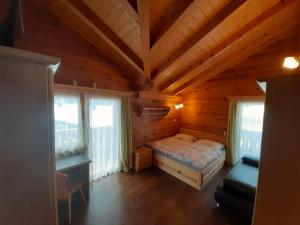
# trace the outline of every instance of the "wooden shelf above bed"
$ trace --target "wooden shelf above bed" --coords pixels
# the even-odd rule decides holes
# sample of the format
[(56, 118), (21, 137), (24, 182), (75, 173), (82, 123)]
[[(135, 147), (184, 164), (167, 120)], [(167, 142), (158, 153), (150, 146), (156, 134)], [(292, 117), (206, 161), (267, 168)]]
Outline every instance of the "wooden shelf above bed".
[(169, 112), (170, 111), (170, 107), (147, 107), (141, 106), (139, 109), (138, 117), (149, 117), (158, 118), (166, 116)]

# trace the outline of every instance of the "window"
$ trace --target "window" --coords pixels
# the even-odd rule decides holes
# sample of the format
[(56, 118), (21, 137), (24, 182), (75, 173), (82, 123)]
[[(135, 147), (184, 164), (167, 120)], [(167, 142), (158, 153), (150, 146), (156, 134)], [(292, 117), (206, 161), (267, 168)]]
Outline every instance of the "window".
[(112, 127), (113, 125), (113, 106), (109, 104), (108, 106), (108, 102), (102, 103), (106, 105), (102, 105), (97, 99), (91, 99), (90, 104), (92, 105), (91, 114), (91, 127), (93, 128), (108, 127)]
[(87, 95), (86, 98), (87, 109), (86, 116), (87, 114), (88, 138), (88, 149), (89, 155), (92, 160), (91, 171), (91, 180), (93, 181), (101, 178), (104, 176), (117, 172), (121, 170), (121, 99), (117, 97), (111, 97), (95, 96)]
[(67, 157), (78, 154), (87, 153), (92, 162), (90, 168), (90, 180), (95, 181), (105, 176), (118, 172), (122, 170), (127, 171), (131, 167), (132, 147), (131, 124), (131, 112), (130, 97), (104, 96), (100, 94), (91, 94), (91, 92), (80, 92), (68, 90), (57, 89), (54, 95), (55, 138), (55, 144), (56, 158), (60, 158)]
[(239, 120), (237, 132), (239, 144), (239, 156), (241, 157), (245, 155), (250, 155), (258, 157), (260, 156), (261, 146), (262, 131), (263, 121), (264, 107), (264, 103), (260, 102), (239, 102), (238, 105), (238, 120)]
[(81, 105), (80, 94), (71, 92), (57, 91), (54, 96), (54, 106), (55, 128), (55, 145), (56, 157), (59, 158), (64, 157), (82, 152), (84, 147), (83, 135), (82, 120)]

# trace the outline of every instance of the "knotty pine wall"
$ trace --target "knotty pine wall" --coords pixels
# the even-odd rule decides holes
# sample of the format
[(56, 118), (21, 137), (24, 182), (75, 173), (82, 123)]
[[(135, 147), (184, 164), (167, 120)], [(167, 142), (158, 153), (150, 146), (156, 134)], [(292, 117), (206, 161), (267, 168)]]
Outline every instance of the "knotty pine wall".
[(263, 92), (261, 90), (258, 86), (255, 79), (253, 78), (251, 79), (223, 80), (217, 81), (212, 81), (208, 82), (204, 85), (196, 90), (185, 95), (183, 98), (184, 107), (181, 112), (181, 121), (180, 126), (184, 128), (192, 129), (209, 132), (220, 135), (224, 135), (224, 132), (227, 131), (228, 113), (229, 102), (227, 97), (232, 96), (263, 96)]
[[(174, 105), (180, 102), (170, 99), (156, 99), (136, 98), (132, 98), (132, 102), (133, 134), (133, 144), (135, 148), (143, 145), (151, 141), (156, 140), (162, 139), (173, 135), (178, 133), (179, 129), (180, 119), (180, 110), (175, 109)], [(155, 107), (166, 106), (170, 106), (170, 111), (168, 115), (163, 118), (144, 118), (138, 117), (137, 113), (140, 106)]]
[(33, 0), (22, 0), (24, 25), (25, 30), (23, 34), (18, 28), (15, 47), (54, 56), (61, 58), (61, 65), (59, 70), (55, 77), (55, 82), (68, 84), (72, 83), (72, 80), (78, 80), (79, 85), (92, 86), (93, 81), (97, 83), (97, 87), (102, 88), (125, 90), (129, 90), (129, 84), (128, 80), (124, 78), (124, 72), (117, 67), (112, 61), (108, 59), (98, 50), (86, 41), (79, 35), (57, 20), (48, 9), (47, 5), (47, 1)]
[[(55, 83), (71, 84), (73, 80), (77, 80), (79, 85), (84, 86), (92, 86), (93, 81), (97, 83), (97, 87), (106, 89), (123, 90), (130, 91), (130, 84), (122, 70), (97, 49), (82, 38), (78, 34), (56, 19), (47, 8), (47, 1), (35, 0), (22, 0), (23, 14), (25, 32), (21, 34), (19, 28), (16, 36), (15, 47), (27, 50), (54, 56), (61, 58), (61, 63), (59, 71), (55, 76)], [(132, 97), (132, 103), (133, 139), (133, 146), (140, 146), (150, 141), (173, 135), (178, 131), (179, 125), (179, 113), (174, 111), (174, 100), (146, 99)], [(151, 106), (172, 106), (171, 112), (167, 117), (160, 119), (139, 118), (136, 114), (136, 109), (140, 104)]]
[(185, 106), (182, 110), (181, 117), (181, 127), (209, 132), (222, 135), (227, 131), (228, 113), (229, 102), (227, 97), (250, 96), (263, 96), (264, 94), (257, 85), (256, 79), (261, 78), (279, 76), (286, 76), (295, 73), (295, 71), (283, 69), (281, 65), (283, 60), (286, 55), (293, 55), (295, 47), (295, 32), (290, 32), (284, 37), (273, 44), (260, 50), (254, 55), (250, 57), (226, 71), (225, 71), (216, 78), (206, 83), (196, 90), (186, 94), (183, 98), (183, 102)]

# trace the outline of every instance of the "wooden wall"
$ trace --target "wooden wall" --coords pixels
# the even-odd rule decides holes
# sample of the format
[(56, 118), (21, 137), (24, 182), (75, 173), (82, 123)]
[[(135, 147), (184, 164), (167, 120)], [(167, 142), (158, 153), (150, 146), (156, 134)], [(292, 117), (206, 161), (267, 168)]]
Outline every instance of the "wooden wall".
[[(25, 32), (22, 34), (18, 29), (15, 47), (23, 49), (46, 54), (59, 57), (62, 60), (60, 68), (55, 77), (55, 82), (60, 83), (71, 84), (73, 80), (78, 80), (79, 86), (92, 86), (93, 81), (97, 83), (97, 87), (106, 89), (125, 90), (130, 90), (130, 84), (128, 80), (124, 78), (125, 73), (121, 70), (110, 60), (76, 33), (60, 22), (52, 15), (47, 6), (47, 1), (33, 0), (23, 0), (23, 15)], [(141, 98), (133, 98), (132, 103), (133, 113), (133, 145), (138, 146), (142, 145), (149, 141), (169, 136), (178, 132), (179, 114), (174, 112), (174, 100), (157, 100)], [(168, 116), (162, 119), (156, 119), (138, 118), (136, 115), (136, 109), (139, 105), (160, 106), (173, 106), (173, 108)]]
[(123, 77), (124, 73), (110, 60), (102, 53), (86, 41), (79, 35), (57, 20), (48, 9), (47, 1), (33, 0), (22, 0), (23, 10), (23, 15), (25, 32), (23, 33), (18, 29), (16, 40), (15, 47), (59, 57), (62, 61), (60, 68), (55, 77), (55, 82), (70, 84), (74, 80), (78, 80), (79, 85), (92, 86), (92, 82), (96, 82), (99, 88), (103, 88), (123, 90), (129, 90), (129, 81)]
[(224, 133), (227, 129), (228, 114), (228, 110), (229, 102), (227, 96), (260, 96), (264, 95), (256, 83), (256, 79), (251, 79), (229, 80), (214, 81), (208, 82), (200, 88), (184, 96), (183, 100), (184, 106), (181, 112), (181, 122), (180, 127), (186, 128), (209, 132), (220, 135), (224, 135)]
[(295, 73), (295, 71), (290, 71), (282, 68), (282, 64), (283, 60), (286, 55), (293, 55), (295, 47), (295, 35), (293, 31), (275, 43), (260, 50), (254, 55), (234, 66), (234, 67), (219, 74), (217, 78), (207, 82), (195, 90), (184, 95), (183, 102), (185, 106), (182, 111), (181, 116), (181, 127), (193, 129), (224, 135), (227, 129), (228, 115), (228, 110), (229, 104), (228, 97), (249, 96), (262, 96), (264, 95), (256, 83), (256, 79), (264, 77), (285, 76), (289, 74)]
[[(206, 131), (222, 135), (227, 128), (228, 105), (227, 96), (255, 96), (262, 95), (255, 82), (257, 75), (262, 76), (282, 73), (281, 69), (273, 68), (280, 64), (281, 55), (290, 53), (291, 49), (290, 40), (285, 40), (281, 43), (279, 42), (263, 51), (259, 52), (256, 58), (251, 58), (236, 68), (227, 71), (217, 79), (211, 81), (194, 91), (185, 95), (183, 101), (185, 106), (181, 111), (181, 117), (179, 112), (174, 113), (172, 112), (166, 117), (162, 119), (156, 119), (138, 118), (135, 113), (136, 106), (145, 104), (159, 106), (171, 105), (173, 107), (176, 102), (172, 100), (133, 98), (133, 124), (134, 146), (139, 146), (149, 141), (169, 136), (177, 132), (179, 127), (187, 128)], [(79, 85), (88, 86), (92, 86), (93, 81), (97, 83), (97, 87), (102, 88), (120, 90), (130, 90), (130, 83), (124, 72), (102, 53), (86, 41), (78, 34), (57, 20), (49, 11), (47, 5), (47, 1), (33, 0), (23, 0), (23, 15), (25, 32), (23, 33), (18, 30), (16, 40), (16, 47), (59, 57), (63, 60), (58, 73), (55, 78), (56, 83), (65, 83), (69, 84), (74, 80), (78, 80)], [(259, 71), (252, 70), (259, 67)], [(258, 65), (257, 66), (257, 62), (262, 62)]]
[[(150, 141), (157, 140), (171, 136), (178, 133), (180, 121), (180, 110), (176, 110), (174, 106), (175, 104), (180, 103), (176, 100), (170, 99), (159, 99), (137, 98), (133, 98), (132, 101), (133, 133), (133, 143), (134, 147), (138, 147), (143, 145)], [(144, 118), (138, 117), (137, 112), (140, 106), (156, 107), (165, 106), (169, 106), (171, 109), (168, 115), (163, 118)]]

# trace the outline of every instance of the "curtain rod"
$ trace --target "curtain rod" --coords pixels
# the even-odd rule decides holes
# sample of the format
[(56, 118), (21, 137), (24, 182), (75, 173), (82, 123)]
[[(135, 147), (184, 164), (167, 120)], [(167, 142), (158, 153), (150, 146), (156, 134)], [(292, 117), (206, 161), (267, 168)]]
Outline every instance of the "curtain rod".
[(61, 84), (55, 83), (54, 85), (54, 89), (57, 90), (67, 90), (65, 89), (72, 90), (78, 92), (84, 92), (107, 95), (116, 96), (133, 96), (133, 92), (129, 91), (124, 91), (112, 90), (96, 88), (86, 87), (82, 86), (72, 85)]
[(244, 100), (255, 101), (259, 100), (257, 101), (263, 101), (265, 100), (265, 96), (228, 96), (227, 99), (230, 100)]
[[(114, 96), (134, 96), (134, 92), (132, 91), (122, 91), (105, 89), (95, 88), (82, 86), (72, 85), (63, 84), (55, 83), (54, 85), (54, 89), (57, 90), (70, 90), (78, 92), (85, 92), (105, 95)], [(151, 99), (173, 100), (176, 101), (182, 101), (182, 97), (178, 96), (170, 95), (166, 95), (158, 93), (153, 93), (149, 91), (140, 91), (139, 96), (140, 98)]]

